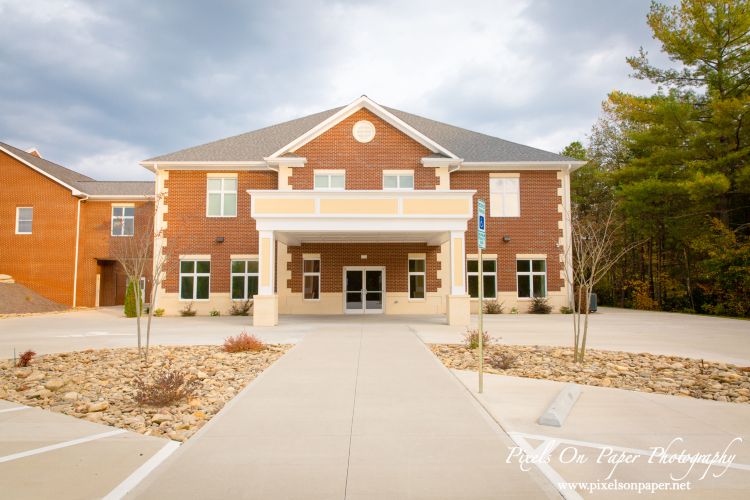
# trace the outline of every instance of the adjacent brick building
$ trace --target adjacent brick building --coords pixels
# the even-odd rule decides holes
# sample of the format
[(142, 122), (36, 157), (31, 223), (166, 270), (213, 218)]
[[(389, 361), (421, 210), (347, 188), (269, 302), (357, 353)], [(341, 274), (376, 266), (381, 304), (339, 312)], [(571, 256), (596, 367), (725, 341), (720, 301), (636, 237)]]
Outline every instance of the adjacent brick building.
[(205, 315), (211, 310), (226, 311), (235, 301), (253, 299), (255, 325), (275, 325), (279, 314), (405, 313), (446, 314), (451, 324), (468, 324), (470, 310), (477, 310), (478, 272), (475, 210), (478, 198), (487, 201), (487, 242), (483, 260), (485, 295), (524, 312), (533, 296), (544, 296), (556, 307), (569, 304), (571, 297), (563, 278), (569, 229), (563, 216), (569, 206), (569, 173), (582, 163), (562, 156), (380, 106), (364, 96), (349, 105), (140, 162), (156, 174), (156, 191), (163, 202), (156, 219), (163, 236), (156, 243), (155, 253), (168, 259), (161, 287), (157, 290), (159, 305), (172, 314), (189, 305)]
[[(9, 274), (17, 282), (56, 302), (73, 307), (80, 306), (90, 307), (123, 304), (127, 281), (116, 259), (121, 246), (134, 237), (152, 229), (154, 182), (122, 182), (98, 181), (42, 158), (37, 151), (28, 152), (0, 142), (0, 274)], [(133, 228), (116, 225), (129, 218), (132, 210)], [(115, 217), (116, 210), (123, 210), (121, 217)], [(143, 280), (148, 282), (150, 277), (146, 272)]]

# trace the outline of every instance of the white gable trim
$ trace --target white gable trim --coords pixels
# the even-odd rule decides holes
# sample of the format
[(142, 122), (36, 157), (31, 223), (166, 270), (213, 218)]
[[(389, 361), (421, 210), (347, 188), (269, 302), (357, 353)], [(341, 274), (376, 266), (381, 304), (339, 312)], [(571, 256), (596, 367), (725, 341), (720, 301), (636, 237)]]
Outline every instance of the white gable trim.
[(459, 159), (456, 155), (412, 127), (367, 97), (363, 95), (322, 122), (271, 155), (267, 159), (274, 159), (288, 152), (292, 152), (303, 146), (333, 127), (360, 109), (365, 108), (372, 112), (396, 128), (435, 153), (441, 153), (454, 159)]
[(4, 152), (13, 158), (27, 166), (33, 170), (50, 179), (66, 188), (70, 190), (73, 196), (81, 196), (83, 193), (78, 189), (72, 186), (53, 176), (47, 172), (37, 167), (29, 162), (14, 154), (10, 151), (0, 146), (0, 151)]

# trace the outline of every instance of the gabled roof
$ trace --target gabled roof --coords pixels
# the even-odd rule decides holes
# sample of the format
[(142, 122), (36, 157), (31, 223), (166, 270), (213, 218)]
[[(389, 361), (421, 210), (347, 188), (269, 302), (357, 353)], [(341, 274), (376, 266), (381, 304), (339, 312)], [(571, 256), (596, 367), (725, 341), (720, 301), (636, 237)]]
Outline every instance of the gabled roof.
[(392, 108), (381, 107), (364, 96), (349, 105), (332, 109), (268, 127), (145, 160), (141, 164), (165, 162), (260, 162), (269, 157), (283, 155), (286, 149), (295, 150), (308, 136), (315, 137), (327, 129), (327, 125), (333, 126), (345, 117), (362, 107), (377, 108), (431, 143), (433, 152), (441, 157), (459, 157), (465, 162), (578, 162), (574, 159), (440, 122)]
[(0, 150), (12, 156), (41, 174), (71, 190), (74, 195), (88, 195), (92, 197), (103, 197), (107, 196), (116, 198), (154, 196), (156, 184), (152, 181), (98, 181), (90, 177), (5, 143), (0, 142)]

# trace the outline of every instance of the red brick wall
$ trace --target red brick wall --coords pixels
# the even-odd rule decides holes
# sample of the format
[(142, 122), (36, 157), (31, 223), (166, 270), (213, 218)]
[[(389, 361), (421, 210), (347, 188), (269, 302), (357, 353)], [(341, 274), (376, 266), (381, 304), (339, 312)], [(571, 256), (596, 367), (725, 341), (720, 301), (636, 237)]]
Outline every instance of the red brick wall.
[[(303, 244), (299, 246), (289, 246), (288, 250), (292, 257), (288, 267), (291, 272), (291, 278), (287, 285), (294, 293), (302, 293), (302, 254), (321, 254), (321, 293), (343, 292), (343, 268), (349, 266), (386, 266), (386, 291), (397, 292), (408, 292), (408, 253), (425, 253), (427, 262), (427, 292), (435, 292), (442, 285), (436, 275), (441, 266), (436, 257), (440, 248), (417, 243), (351, 244), (324, 244)], [(360, 255), (367, 255), (367, 259), (362, 259)]]
[[(4, 153), (0, 151), (0, 274), (11, 274), (17, 282), (56, 302), (72, 306), (72, 292), (75, 245), (77, 199), (72, 196), (71, 191)], [(20, 206), (34, 207), (32, 235), (15, 235), (16, 208)]]
[[(302, 147), (298, 149), (295, 153), (308, 159), (304, 167), (294, 168), (289, 182), (293, 189), (313, 189), (313, 173), (315, 169), (346, 169), (346, 190), (382, 189), (382, 170), (414, 169), (415, 189), (435, 189), (436, 179), (434, 168), (423, 166), (420, 162), (421, 158), (430, 154), (429, 150), (366, 109), (362, 109)], [(352, 127), (358, 120), (369, 120), (375, 126), (376, 132), (374, 139), (368, 143), (361, 143), (355, 140), (352, 134)]]
[[(558, 228), (558, 222), (563, 217), (556, 209), (562, 198), (556, 193), (561, 184), (556, 171), (521, 171), (520, 176), (520, 218), (505, 218), (487, 217), (486, 223), (487, 245), (485, 253), (498, 254), (498, 286), (500, 291), (516, 291), (516, 254), (542, 253), (547, 254), (547, 269), (548, 291), (558, 291), (564, 284), (560, 276), (561, 264), (558, 259), (561, 251), (557, 246), (558, 240), (562, 235), (562, 231)], [(475, 189), (474, 206), (477, 198), (483, 198), (487, 205), (486, 213), (490, 215), (489, 173), (476, 171), (459, 171), (451, 173), (451, 190)], [(473, 218), (468, 224), (469, 230), (466, 234), (466, 243), (467, 253), (477, 253), (476, 232), (476, 222)], [(510, 236), (511, 241), (507, 243), (502, 241), (504, 235)]]
[[(85, 306), (94, 306), (96, 298), (96, 275), (98, 271), (97, 260), (116, 260), (118, 255), (127, 254), (132, 246), (138, 246), (145, 243), (143, 239), (147, 234), (154, 234), (150, 221), (153, 216), (153, 202), (142, 202), (136, 203), (134, 237), (111, 237), (111, 213), (112, 205), (120, 202), (104, 201), (83, 201), (81, 215), (81, 230), (79, 256), (78, 305)], [(146, 273), (147, 283), (150, 283), (151, 267), (149, 262)], [(148, 242), (152, 244), (152, 238), (148, 237)]]
[[(165, 233), (167, 244), (166, 248), (167, 256), (165, 288), (168, 293), (177, 293), (179, 289), (179, 254), (211, 254), (211, 292), (230, 292), (230, 254), (258, 254), (258, 235), (254, 221), (250, 216), (250, 197), (245, 191), (249, 189), (277, 189), (277, 176), (276, 172), (244, 171), (238, 172), (238, 187), (237, 216), (228, 218), (206, 218), (207, 171), (169, 171), (169, 178), (164, 182), (168, 192), (165, 201), (168, 210), (164, 217), (168, 224)], [(217, 236), (223, 236), (225, 240), (222, 244), (215, 241)], [(230, 169), (226, 173), (234, 173)]]

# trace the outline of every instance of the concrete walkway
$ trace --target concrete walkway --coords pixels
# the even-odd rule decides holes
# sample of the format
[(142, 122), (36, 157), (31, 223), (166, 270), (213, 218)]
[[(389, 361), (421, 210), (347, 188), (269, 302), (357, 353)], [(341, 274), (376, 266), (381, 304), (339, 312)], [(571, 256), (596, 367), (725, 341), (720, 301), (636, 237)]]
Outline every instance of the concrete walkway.
[(442, 367), (408, 327), (396, 325), (387, 328), (364, 321), (360, 325), (333, 326), (305, 336), (300, 344), (252, 383), (193, 438), (172, 455), (130, 494), (134, 498), (385, 499), (435, 499), (560, 498), (550, 483), (536, 471), (522, 473), (517, 464), (505, 464), (511, 443), (448, 370)]

